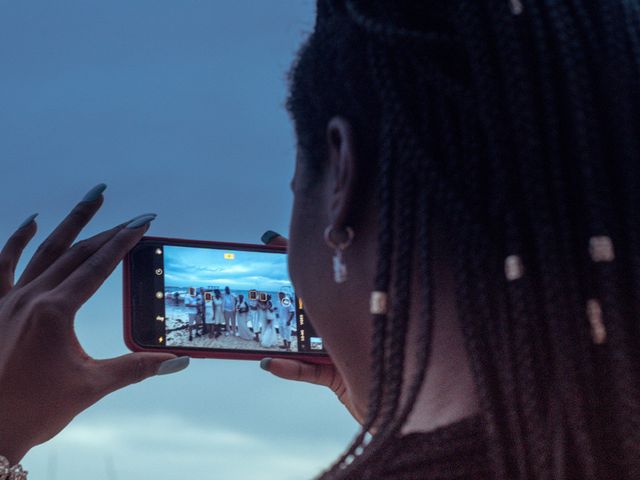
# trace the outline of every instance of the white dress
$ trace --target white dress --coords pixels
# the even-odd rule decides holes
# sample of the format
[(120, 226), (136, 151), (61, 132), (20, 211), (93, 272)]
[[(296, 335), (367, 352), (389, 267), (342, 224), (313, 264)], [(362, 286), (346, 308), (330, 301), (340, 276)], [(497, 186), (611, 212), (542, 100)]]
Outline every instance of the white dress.
[[(244, 301), (238, 304), (237, 309), (237, 317), (238, 333), (240, 337), (245, 340), (252, 340), (253, 336), (249, 329), (247, 324), (249, 313), (249, 305)], [(241, 310), (245, 310), (244, 312)]]
[(214, 320), (213, 318), (214, 312), (214, 308), (215, 306), (212, 301), (210, 302), (206, 302), (206, 300), (204, 304), (205, 312), (205, 324), (210, 325), (214, 324)]
[(258, 331), (257, 318), (257, 310), (256, 306), (257, 302), (254, 300), (249, 300), (248, 303), (250, 308), (249, 313), (249, 320), (251, 324), (251, 328), (253, 329), (253, 333), (257, 333)]
[(275, 324), (273, 312), (269, 309), (270, 310), (262, 311), (264, 315), (264, 319), (262, 323), (262, 334), (260, 340), (261, 346), (268, 348), (275, 346), (277, 343), (277, 335), (275, 329)]
[(265, 314), (265, 310), (264, 310), (259, 307), (254, 312), (254, 316), (252, 322), (253, 333), (259, 333), (262, 329), (264, 322)]
[(212, 302), (214, 312), (215, 310), (215, 315), (213, 321), (214, 324), (219, 325), (224, 323), (224, 320), (222, 310), (222, 298), (219, 299), (215, 297), (213, 297)]

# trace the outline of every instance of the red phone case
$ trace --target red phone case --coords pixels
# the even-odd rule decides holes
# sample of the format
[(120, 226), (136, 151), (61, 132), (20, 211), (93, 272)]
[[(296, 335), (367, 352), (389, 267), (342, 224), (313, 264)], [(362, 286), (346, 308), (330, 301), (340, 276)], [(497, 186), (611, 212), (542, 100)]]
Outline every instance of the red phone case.
[[(180, 356), (187, 356), (195, 358), (206, 358), (248, 360), (260, 360), (265, 357), (301, 360), (312, 363), (328, 364), (332, 363), (328, 355), (296, 353), (292, 354), (283, 354), (269, 351), (252, 353), (240, 352), (222, 352), (202, 351), (194, 349), (176, 347), (150, 348), (138, 345), (133, 338), (132, 329), (130, 276), (131, 272), (131, 256), (128, 252), (123, 261), (123, 326), (125, 344), (132, 351), (137, 352), (170, 353)], [(181, 243), (191, 246), (213, 247), (231, 249), (238, 249), (254, 251), (263, 251), (286, 252), (286, 247), (236, 243), (218, 242), (158, 237), (143, 237), (141, 241), (152, 241), (166, 243)]]

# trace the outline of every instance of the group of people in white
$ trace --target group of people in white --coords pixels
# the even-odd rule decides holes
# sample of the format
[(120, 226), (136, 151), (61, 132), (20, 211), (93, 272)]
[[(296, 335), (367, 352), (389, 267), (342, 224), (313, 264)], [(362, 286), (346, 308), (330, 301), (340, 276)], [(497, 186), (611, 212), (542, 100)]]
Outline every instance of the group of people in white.
[[(219, 289), (215, 289), (211, 292), (205, 292), (205, 288), (190, 289), (190, 293), (185, 296), (184, 304), (188, 311), (188, 319), (189, 341), (193, 341), (194, 331), (196, 337), (206, 336), (216, 339), (224, 334), (226, 336), (234, 335), (246, 340), (252, 340), (258, 342), (262, 347), (269, 348), (277, 346), (288, 351), (291, 351), (291, 333), (295, 315), (295, 305), (285, 292), (279, 292), (277, 301), (273, 302), (272, 295), (252, 291), (254, 298), (245, 298), (244, 294), (235, 295), (227, 285), (223, 292)], [(278, 332), (283, 343), (278, 346)]]

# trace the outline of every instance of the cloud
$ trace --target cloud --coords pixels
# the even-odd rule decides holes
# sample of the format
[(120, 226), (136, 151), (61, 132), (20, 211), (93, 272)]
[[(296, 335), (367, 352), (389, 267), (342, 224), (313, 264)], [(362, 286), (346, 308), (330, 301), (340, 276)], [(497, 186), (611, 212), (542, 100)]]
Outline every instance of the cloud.
[(221, 250), (167, 246), (164, 251), (165, 273), (165, 285), (182, 287), (215, 285), (222, 286), (229, 286), (236, 289), (249, 289), (254, 288), (272, 291), (278, 290), (281, 286), (291, 286), (287, 270), (286, 255), (261, 252), (252, 252), (244, 251), (236, 252), (233, 260), (225, 259)]
[[(192, 420), (175, 415), (154, 414), (146, 416), (125, 416), (78, 419), (50, 443), (33, 451), (25, 461), (35, 478), (47, 478), (43, 471), (51, 468), (51, 456), (57, 452), (66, 454), (64, 459), (57, 460), (57, 478), (74, 478), (72, 471), (83, 470), (83, 478), (107, 479), (107, 465), (116, 472), (118, 480), (149, 478), (156, 480), (180, 479), (187, 470), (191, 479), (223, 479), (228, 480), (252, 478), (280, 480), (311, 478), (325, 468), (344, 446), (337, 442), (317, 441), (308, 445), (295, 435), (285, 439), (254, 435), (221, 427), (205, 427)], [(197, 402), (190, 401), (187, 408), (201, 408)], [(211, 415), (211, 407), (201, 409), (204, 415)]]

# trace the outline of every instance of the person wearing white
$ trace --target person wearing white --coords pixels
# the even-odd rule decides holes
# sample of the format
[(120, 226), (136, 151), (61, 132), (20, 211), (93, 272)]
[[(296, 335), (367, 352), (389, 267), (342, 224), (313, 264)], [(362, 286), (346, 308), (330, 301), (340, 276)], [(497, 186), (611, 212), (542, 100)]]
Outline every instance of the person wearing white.
[(256, 311), (255, 316), (256, 322), (254, 326), (255, 341), (260, 342), (260, 336), (263, 332), (266, 320), (266, 302), (256, 301)]
[(258, 335), (259, 329), (258, 321), (258, 317), (257, 300), (252, 300), (248, 300), (249, 310), (249, 320), (251, 323), (251, 328), (255, 336), (254, 340), (259, 341)]
[(238, 330), (239, 337), (245, 340), (251, 340), (253, 337), (251, 332), (247, 324), (248, 320), (249, 312), (249, 307), (248, 303), (244, 299), (244, 295), (240, 294), (238, 297), (238, 301), (236, 307), (236, 315)]
[(278, 324), (278, 328), (283, 341), (284, 345), (280, 347), (289, 351), (291, 347), (291, 326), (294, 316), (294, 307), (290, 299), (286, 296), (284, 292), (279, 292), (279, 301), (277, 306)]
[(224, 318), (223, 313), (223, 308), (222, 306), (223, 302), (221, 293), (219, 289), (214, 289), (214, 295), (212, 299), (214, 331), (215, 339), (221, 335), (221, 326), (223, 323)]
[(223, 301), (223, 313), (225, 321), (226, 329), (225, 335), (228, 335), (235, 332), (237, 336), (237, 327), (235, 315), (237, 299), (231, 292), (228, 286), (225, 288), (225, 292), (222, 297)]
[(272, 304), (270, 298), (265, 302), (259, 302), (259, 309), (263, 308), (264, 316), (262, 322), (262, 333), (260, 341), (261, 346), (267, 348), (274, 347), (277, 343), (277, 335), (275, 330), (274, 313), (272, 308)]
[(197, 295), (193, 295), (187, 294), (185, 297), (185, 306), (187, 309), (188, 315), (188, 319), (189, 341), (193, 341), (193, 330), (196, 329), (196, 336), (200, 336), (197, 332), (197, 323), (199, 319), (199, 305), (200, 301)]
[[(205, 312), (204, 319), (205, 323), (203, 333), (207, 333), (210, 339), (215, 333), (215, 327), (214, 318), (215, 312), (213, 298), (211, 295), (211, 300), (207, 301), (205, 295), (204, 306), (204, 314)], [(210, 304), (210, 308), (207, 307), (207, 304)]]

